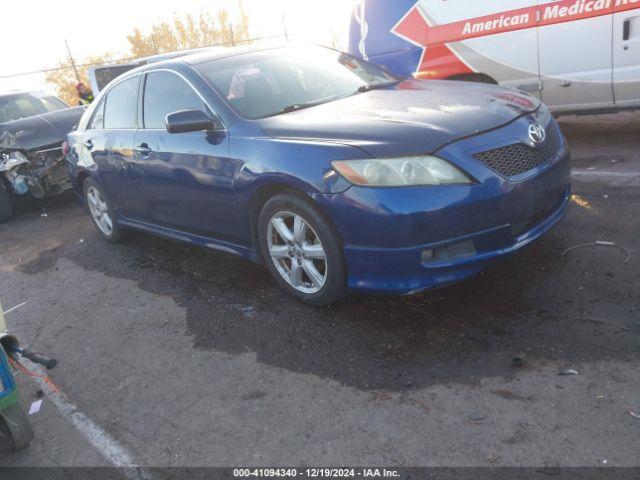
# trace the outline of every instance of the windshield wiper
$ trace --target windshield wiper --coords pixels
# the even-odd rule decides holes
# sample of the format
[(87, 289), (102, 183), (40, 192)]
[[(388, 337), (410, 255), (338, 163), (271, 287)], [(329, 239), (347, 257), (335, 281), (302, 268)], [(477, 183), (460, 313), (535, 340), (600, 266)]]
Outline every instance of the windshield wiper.
[(373, 90), (380, 89), (394, 85), (399, 83), (403, 80), (396, 80), (396, 81), (380, 83), (378, 84), (365, 84), (361, 86), (357, 89), (356, 93), (362, 93), (367, 92)]
[(318, 105), (322, 103), (326, 103), (326, 100), (322, 99), (324, 100), (305, 103), (301, 103), (293, 104), (286, 106), (279, 111), (279, 113), (287, 113), (307, 108), (312, 107)]

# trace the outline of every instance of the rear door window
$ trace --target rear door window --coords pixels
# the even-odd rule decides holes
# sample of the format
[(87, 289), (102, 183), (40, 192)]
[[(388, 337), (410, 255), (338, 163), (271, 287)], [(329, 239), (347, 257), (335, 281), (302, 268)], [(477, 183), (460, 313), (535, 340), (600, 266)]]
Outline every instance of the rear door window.
[(106, 100), (104, 111), (104, 129), (133, 129), (137, 128), (137, 109), (138, 97), (139, 75), (121, 82), (114, 86), (108, 93)]
[(90, 122), (87, 128), (90, 129), (104, 129), (104, 107), (106, 102), (103, 100), (100, 104), (96, 109)]
[(149, 129), (164, 129), (166, 116), (171, 113), (182, 110), (193, 109), (207, 111), (205, 103), (188, 83), (177, 75), (169, 72), (153, 72), (146, 75), (144, 92), (143, 109), (144, 128)]

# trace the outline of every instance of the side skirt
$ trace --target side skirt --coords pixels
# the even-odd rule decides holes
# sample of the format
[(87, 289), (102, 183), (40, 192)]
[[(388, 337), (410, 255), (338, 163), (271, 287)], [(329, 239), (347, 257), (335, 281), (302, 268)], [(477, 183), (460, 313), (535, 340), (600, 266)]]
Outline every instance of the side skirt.
[(188, 233), (181, 231), (120, 217), (117, 222), (120, 226), (137, 230), (157, 236), (215, 250), (237, 255), (253, 262), (259, 262), (258, 257), (253, 249), (247, 247), (205, 236)]

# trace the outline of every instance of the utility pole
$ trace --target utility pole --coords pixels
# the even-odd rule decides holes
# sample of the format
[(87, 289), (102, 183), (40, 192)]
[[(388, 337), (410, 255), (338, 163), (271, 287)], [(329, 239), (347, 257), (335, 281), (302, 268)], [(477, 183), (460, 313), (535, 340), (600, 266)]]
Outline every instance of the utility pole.
[(155, 38), (153, 33), (151, 33), (151, 41), (157, 55), (158, 53), (159, 55), (159, 51), (157, 45), (155, 41)]
[(66, 39), (64, 39), (65, 44), (68, 54), (70, 62), (75, 74), (76, 78), (78, 82), (81, 82), (80, 76), (78, 71), (74, 60), (68, 43)]
[(285, 40), (287, 42), (289, 42), (289, 37), (287, 28), (285, 18), (284, 10), (282, 10), (282, 22)]

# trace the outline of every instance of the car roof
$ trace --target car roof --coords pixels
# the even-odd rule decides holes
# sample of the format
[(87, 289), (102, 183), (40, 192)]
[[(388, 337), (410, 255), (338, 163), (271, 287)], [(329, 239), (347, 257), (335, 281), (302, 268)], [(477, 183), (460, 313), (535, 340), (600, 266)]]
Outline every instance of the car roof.
[[(114, 80), (110, 84), (114, 83), (117, 79), (118, 82), (150, 70), (160, 69), (164, 67), (171, 68), (175, 68), (180, 65), (197, 65), (202, 63), (255, 53), (287, 48), (294, 46), (288, 43), (283, 44), (255, 46), (245, 46), (218, 48), (213, 47), (209, 49), (205, 47), (200, 51), (190, 54), (182, 55), (164, 60), (146, 64), (137, 67), (120, 75)], [(100, 92), (107, 88), (106, 86)]]
[(281, 45), (263, 46), (242, 46), (226, 48), (225, 50), (205, 51), (199, 52), (184, 56), (179, 58), (180, 61), (187, 63), (191, 65), (195, 65), (206, 62), (244, 55), (259, 52), (283, 48), (289, 46), (285, 44), (279, 44)]
[(146, 71), (156, 69), (165, 66), (174, 66), (181, 63), (191, 65), (195, 65), (207, 62), (259, 52), (278, 49), (287, 47), (286, 43), (285, 45), (268, 46), (246, 46), (219, 48), (203, 49), (197, 52), (143, 65), (122, 75), (122, 78)]

